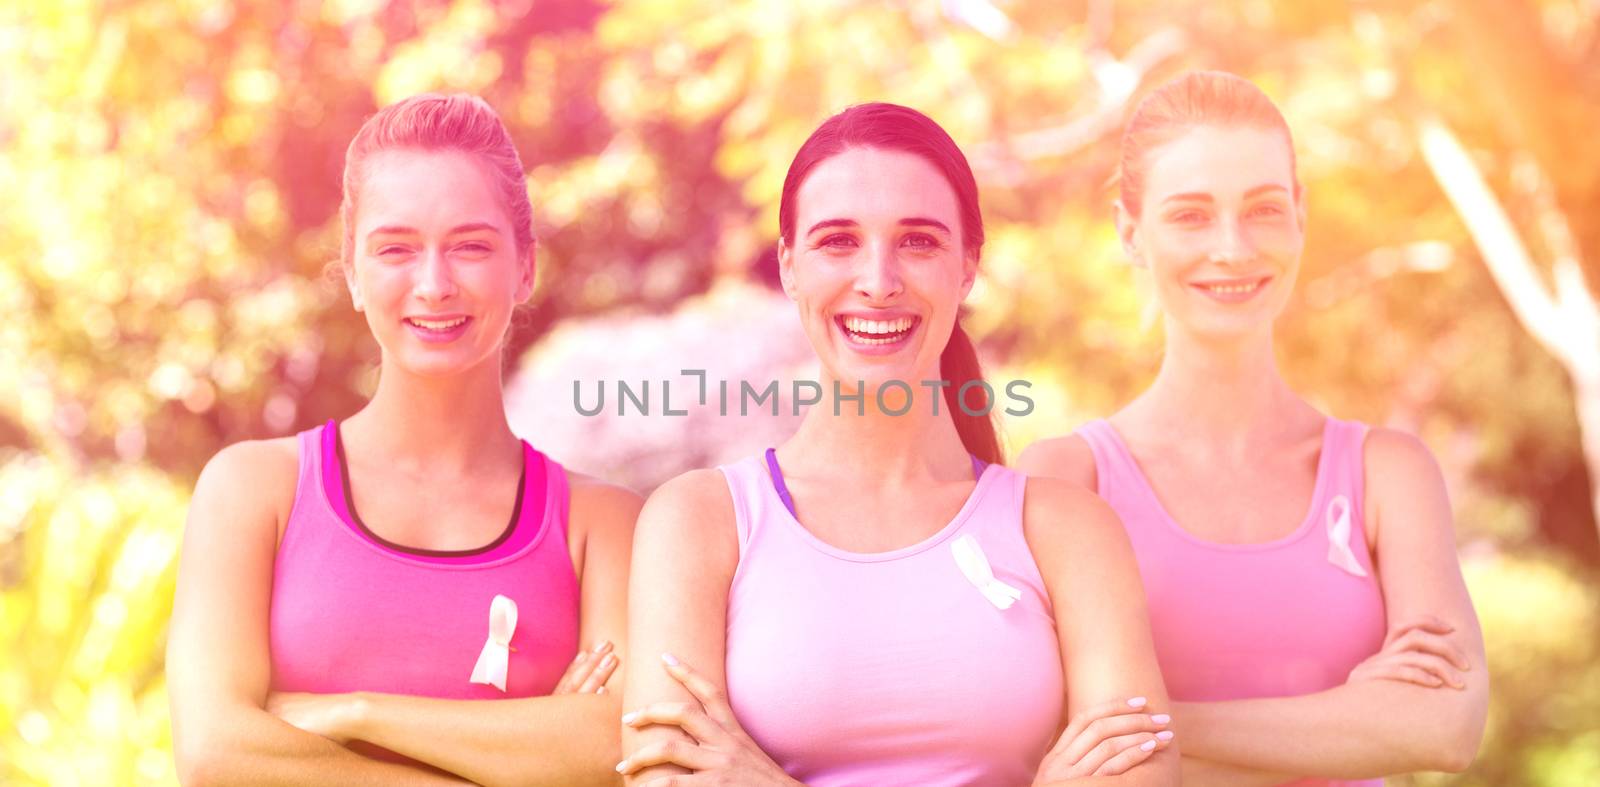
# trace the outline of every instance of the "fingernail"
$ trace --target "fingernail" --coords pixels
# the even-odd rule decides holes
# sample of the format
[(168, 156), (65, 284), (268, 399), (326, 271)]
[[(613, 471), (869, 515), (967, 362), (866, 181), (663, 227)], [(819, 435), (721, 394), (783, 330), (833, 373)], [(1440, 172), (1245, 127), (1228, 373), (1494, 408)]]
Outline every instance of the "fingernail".
[(1127, 700), (1127, 704), (1131, 707), (1136, 708), (1143, 708), (1147, 703), (1147, 698), (1141, 696), (1139, 697), (1135, 697)]
[(607, 653), (602, 659), (602, 667), (611, 667), (617, 660), (614, 654)]
[(1164, 730), (1156, 733), (1156, 737), (1161, 741), (1169, 741), (1174, 737), (1174, 733), (1172, 731)]
[(592, 648), (593, 652), (598, 653), (604, 649), (609, 644), (609, 640), (601, 639), (596, 642)]
[(624, 714), (621, 718), (622, 723), (626, 725), (631, 725), (633, 721), (639, 717), (639, 713), (637, 711)]
[(1169, 714), (1155, 714), (1150, 718), (1153, 722), (1159, 725), (1164, 725), (1170, 722), (1171, 718)]
[(623, 773), (628, 760), (624, 760), (620, 762), (614, 767), (617, 773)]
[(1153, 740), (1151, 741), (1147, 741), (1140, 746), (1141, 750), (1148, 752), (1152, 750), (1157, 746), (1157, 742)]
[(603, 695), (607, 693), (607, 686), (602, 686), (597, 689), (596, 694), (599, 695)]
[(680, 662), (675, 656), (669, 653), (662, 653), (661, 658), (664, 663), (669, 666), (679, 666)]

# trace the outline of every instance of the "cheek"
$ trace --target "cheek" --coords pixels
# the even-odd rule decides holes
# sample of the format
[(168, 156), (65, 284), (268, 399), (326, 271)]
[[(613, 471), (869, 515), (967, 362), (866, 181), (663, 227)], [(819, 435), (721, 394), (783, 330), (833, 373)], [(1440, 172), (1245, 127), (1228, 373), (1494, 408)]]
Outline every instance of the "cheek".
[(1261, 227), (1253, 234), (1257, 247), (1266, 254), (1281, 258), (1297, 258), (1303, 247), (1304, 235), (1290, 223), (1282, 225), (1272, 225)]

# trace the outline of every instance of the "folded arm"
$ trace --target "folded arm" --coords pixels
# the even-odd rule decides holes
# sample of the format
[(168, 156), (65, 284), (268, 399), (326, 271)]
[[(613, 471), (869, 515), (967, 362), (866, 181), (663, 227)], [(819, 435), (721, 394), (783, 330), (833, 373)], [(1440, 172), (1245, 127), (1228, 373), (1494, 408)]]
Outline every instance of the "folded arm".
[(1458, 772), (1470, 765), (1481, 739), (1487, 712), (1488, 680), (1482, 637), (1457, 561), (1452, 518), (1442, 475), (1428, 450), (1417, 439), (1389, 430), (1374, 430), (1366, 442), (1367, 526), (1376, 527), (1377, 567), (1390, 626), (1421, 618), (1436, 618), (1444, 624), (1442, 637), (1452, 651), (1465, 659), (1458, 672), (1460, 686), (1431, 687), (1391, 679), (1352, 680), (1340, 686), (1307, 696), (1177, 705), (1174, 714), (1188, 754), (1235, 766), (1337, 779), (1370, 778), (1425, 770)]
[(278, 719), (264, 709), (269, 686), (268, 613), (278, 530), (293, 497), (298, 465), (294, 440), (242, 443), (221, 451), (205, 468), (197, 484), (186, 526), (167, 652), (167, 672), (178, 774), (184, 785), (336, 785), (365, 782), (404, 785), (460, 784), (459, 780), (426, 769), (376, 761)]

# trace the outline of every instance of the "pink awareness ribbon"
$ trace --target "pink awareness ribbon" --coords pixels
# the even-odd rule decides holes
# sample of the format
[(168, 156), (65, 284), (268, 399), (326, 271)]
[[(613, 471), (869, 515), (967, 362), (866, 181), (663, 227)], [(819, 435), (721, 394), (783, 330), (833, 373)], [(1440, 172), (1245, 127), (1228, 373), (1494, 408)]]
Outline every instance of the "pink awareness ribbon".
[(517, 607), (515, 602), (506, 596), (496, 594), (491, 603), (489, 618), (489, 635), (472, 671), (470, 682), (491, 685), (505, 692), (509, 660), (510, 644), (517, 622)]

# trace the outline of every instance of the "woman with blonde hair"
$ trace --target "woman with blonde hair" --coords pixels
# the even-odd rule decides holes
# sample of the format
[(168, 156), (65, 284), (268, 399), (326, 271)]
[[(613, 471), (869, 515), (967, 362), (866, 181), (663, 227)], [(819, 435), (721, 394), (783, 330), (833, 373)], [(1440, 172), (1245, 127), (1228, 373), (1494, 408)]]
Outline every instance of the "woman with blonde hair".
[(1342, 783), (1422, 770), (1463, 770), (1474, 756), (1486, 719), (1487, 681), (1483, 642), (1457, 562), (1451, 512), (1440, 472), (1426, 446), (1410, 435), (1323, 415), (1288, 387), (1275, 364), (1272, 329), (1299, 275), (1307, 208), (1287, 123), (1257, 87), (1231, 73), (1193, 72), (1154, 91), (1139, 104), (1123, 135), (1117, 224), (1124, 251), (1151, 279), (1164, 316), (1166, 354), (1152, 386), (1113, 416), (1028, 448), (1018, 462), (1026, 473), (1069, 479), (1097, 491), (1119, 513), (1139, 561), (1158, 658), (1174, 703), (1174, 723), (1182, 738), (1184, 784)]
[(230, 445), (209, 462), (198, 481), (185, 533), (167, 660), (179, 775), (186, 784), (213, 784), (484, 783), (597, 784), (613, 782), (628, 556), (637, 495), (566, 471), (509, 430), (502, 393), (503, 344), (514, 309), (532, 294), (535, 261), (530, 205), (520, 158), (497, 114), (476, 96), (419, 95), (387, 107), (365, 122), (348, 149), (344, 175), (342, 267), (354, 307), (363, 314), (382, 352), (379, 385), (371, 400), (356, 414), (289, 437)]

